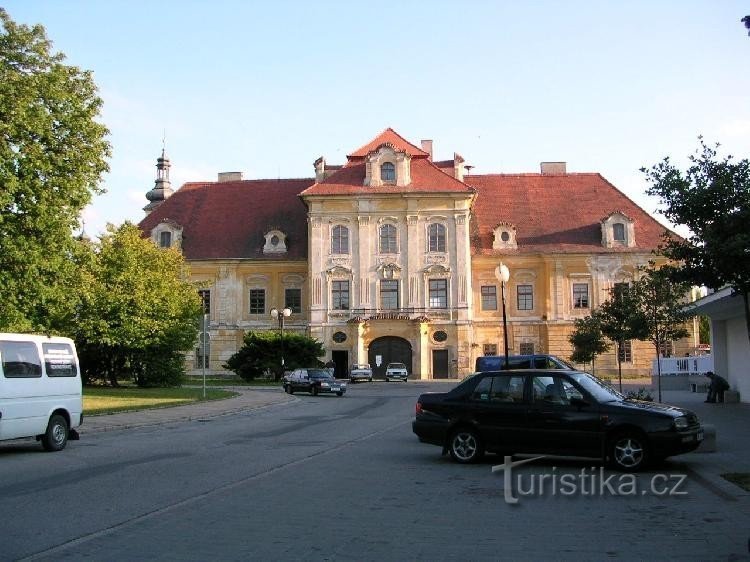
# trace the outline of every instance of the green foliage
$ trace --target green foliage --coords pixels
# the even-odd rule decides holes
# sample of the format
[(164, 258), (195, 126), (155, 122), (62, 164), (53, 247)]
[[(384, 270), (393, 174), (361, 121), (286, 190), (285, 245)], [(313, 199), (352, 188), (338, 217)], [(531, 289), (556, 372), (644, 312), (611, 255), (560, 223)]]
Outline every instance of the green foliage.
[(640, 387), (637, 391), (629, 391), (625, 394), (627, 398), (632, 399), (652, 402), (654, 400), (650, 390), (644, 387)]
[(689, 291), (689, 284), (673, 282), (675, 276), (673, 266), (667, 266), (657, 269), (652, 266), (642, 271), (643, 275), (633, 284), (633, 292), (637, 298), (640, 315), (645, 323), (645, 338), (639, 339), (648, 339), (655, 345), (657, 352), (663, 343), (687, 337), (689, 333), (685, 327), (685, 323), (691, 315), (685, 311), (686, 301), (685, 297)]
[(691, 164), (684, 173), (675, 167), (668, 158), (648, 169), (642, 169), (651, 183), (647, 193), (659, 198), (665, 217), (675, 224), (687, 226), (691, 233), (686, 239), (666, 235), (662, 250), (664, 254), (679, 263), (680, 267), (672, 270), (673, 279), (718, 290), (728, 285), (743, 296), (748, 337), (750, 338), (750, 231), (750, 163), (747, 159), (735, 161), (731, 155), (719, 159), (717, 152), (718, 144), (711, 148), (699, 136), (700, 148), (690, 158)]
[(79, 248), (72, 234), (79, 226), (79, 215), (95, 194), (103, 192), (98, 186), (102, 174), (108, 169), (106, 159), (110, 153), (106, 128), (98, 122), (101, 105), (91, 73), (63, 64), (64, 54), (54, 53), (42, 27), (18, 25), (0, 7), (0, 331), (60, 331), (70, 319), (76, 306), (79, 283), (75, 262)]
[[(242, 348), (232, 355), (223, 367), (234, 372), (243, 379), (249, 381), (262, 376), (269, 371), (276, 373), (275, 378), (279, 380), (281, 373), (282, 341), (280, 333), (275, 331), (250, 331), (245, 334)], [(324, 365), (318, 358), (326, 354), (322, 344), (316, 340), (295, 332), (285, 332), (283, 336), (283, 353), (285, 369), (290, 370), (303, 367), (320, 367)]]
[(698, 316), (699, 326), (699, 344), (710, 344), (711, 340), (710, 333), (710, 321), (709, 317), (705, 316)]
[(116, 386), (118, 378), (133, 379), (140, 386), (166, 386), (179, 384), (184, 370), (182, 353), (191, 349), (196, 340), (201, 307), (200, 299), (193, 285), (186, 281), (187, 271), (181, 254), (173, 249), (161, 249), (142, 237), (139, 229), (129, 222), (116, 229), (110, 225), (98, 244), (92, 244), (88, 270), (81, 268), (89, 280), (79, 306), (75, 325), (71, 327), (81, 355), (81, 366), (87, 380), (104, 379)]
[(610, 347), (606, 340), (603, 331), (602, 333), (601, 319), (598, 312), (594, 311), (591, 315), (583, 318), (574, 319), (574, 330), (569, 337), (569, 341), (573, 346), (573, 352), (569, 359), (577, 363), (592, 363), (592, 368), (596, 356), (607, 351)]

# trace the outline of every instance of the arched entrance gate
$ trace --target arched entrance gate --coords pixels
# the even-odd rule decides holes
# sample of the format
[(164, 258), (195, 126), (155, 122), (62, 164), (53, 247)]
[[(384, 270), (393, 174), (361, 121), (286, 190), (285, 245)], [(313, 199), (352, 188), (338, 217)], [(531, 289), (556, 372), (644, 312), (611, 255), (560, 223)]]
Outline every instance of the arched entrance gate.
[(413, 372), (412, 363), (412, 348), (410, 343), (406, 340), (402, 338), (393, 336), (386, 336), (375, 339), (369, 344), (368, 359), (372, 369), (374, 378), (385, 379), (385, 371), (388, 363), (393, 362), (400, 362), (405, 364), (410, 376)]

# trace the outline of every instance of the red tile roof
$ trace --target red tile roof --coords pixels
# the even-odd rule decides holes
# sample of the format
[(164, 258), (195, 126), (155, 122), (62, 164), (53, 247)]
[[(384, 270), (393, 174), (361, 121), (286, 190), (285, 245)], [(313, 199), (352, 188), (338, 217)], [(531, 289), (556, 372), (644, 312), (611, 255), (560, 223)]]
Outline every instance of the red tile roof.
[[(595, 173), (573, 173), (560, 175), (524, 174), (475, 175), (464, 176), (464, 182), (478, 190), (472, 215), (472, 251), (474, 255), (508, 254), (509, 250), (493, 250), (493, 229), (501, 222), (515, 224), (518, 249), (510, 252), (523, 253), (552, 252), (557, 253), (647, 252), (657, 248), (666, 229), (662, 225), (599, 174)], [(602, 244), (601, 220), (615, 211), (621, 212), (634, 220), (635, 248), (604, 248)]]
[[(182, 253), (188, 260), (249, 258), (276, 260), (280, 259), (307, 260), (307, 209), (297, 195), (313, 183), (314, 179), (284, 179), (280, 180), (257, 180), (222, 182), (187, 183), (138, 224), (146, 236), (161, 221), (172, 220), (183, 227)], [(265, 255), (262, 250), (265, 243), (264, 235), (271, 229), (279, 229), (287, 235), (287, 254)]]
[(446, 174), (426, 159), (411, 159), (411, 183), (406, 186), (385, 185), (379, 186), (363, 186), (365, 175), (365, 161), (350, 161), (344, 167), (321, 182), (313, 185), (301, 193), (302, 196), (313, 195), (360, 195), (406, 193), (429, 192), (433, 193), (448, 192), (458, 192), (471, 193), (474, 189)]
[(407, 153), (414, 157), (429, 157), (429, 153), (423, 151), (419, 148), (407, 141), (399, 135), (391, 128), (387, 128), (372, 140), (346, 157), (351, 160), (354, 159), (363, 158), (371, 152), (376, 151), (382, 144), (388, 144), (398, 151), (402, 151)]

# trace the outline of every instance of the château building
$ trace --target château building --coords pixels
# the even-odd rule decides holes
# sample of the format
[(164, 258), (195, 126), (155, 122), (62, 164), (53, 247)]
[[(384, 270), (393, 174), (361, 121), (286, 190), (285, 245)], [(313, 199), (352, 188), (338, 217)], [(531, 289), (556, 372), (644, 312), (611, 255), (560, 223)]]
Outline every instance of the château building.
[[(551, 353), (567, 359), (572, 351), (568, 338), (576, 318), (585, 317), (606, 299), (615, 283), (627, 283), (639, 275), (638, 268), (653, 260), (665, 228), (598, 173), (567, 173), (565, 162), (542, 162), (539, 173), (474, 175), (459, 153), (448, 160), (434, 160), (432, 140), (416, 146), (389, 128), (350, 154), (343, 165), (329, 165), (322, 156), (314, 162), (314, 178), (245, 180), (239, 172), (220, 173), (217, 181), (187, 183), (174, 192), (169, 181), (169, 161), (164, 152), (158, 160), (156, 186), (150, 191), (141, 230), (159, 246), (179, 248), (190, 266), (192, 280), (199, 282), (210, 324), (211, 345), (188, 356), (190, 369), (200, 369), (205, 351), (209, 372), (221, 372), (223, 363), (240, 348), (245, 331), (278, 329), (279, 324), (270, 314), (271, 308), (292, 310), (283, 329), (301, 332), (320, 340), (342, 378), (352, 363), (370, 363), (377, 377), (391, 360), (405, 362), (413, 378), (456, 378), (472, 372), (476, 356), (503, 353), (502, 294), (506, 297), (507, 344), (511, 353)], [(648, 374), (655, 351), (649, 343), (632, 341), (623, 348), (624, 373)], [(615, 350), (597, 358), (597, 372), (617, 370)], [(502, 262), (510, 272), (508, 283), (502, 284), (495, 272)], [(687, 340), (675, 343), (673, 353), (683, 354), (695, 344)]]

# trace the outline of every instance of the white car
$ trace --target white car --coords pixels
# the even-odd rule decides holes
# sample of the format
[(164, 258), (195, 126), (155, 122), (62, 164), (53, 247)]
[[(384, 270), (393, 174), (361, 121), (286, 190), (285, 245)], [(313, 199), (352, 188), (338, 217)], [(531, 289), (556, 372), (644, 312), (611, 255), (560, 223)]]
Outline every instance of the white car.
[(395, 363), (388, 363), (385, 374), (386, 382), (390, 382), (392, 380), (399, 380), (406, 381), (408, 376), (408, 372), (405, 364), (401, 363), (393, 362)]
[(351, 384), (361, 380), (365, 380), (372, 383), (372, 370), (369, 364), (353, 364), (350, 370), (349, 377)]

